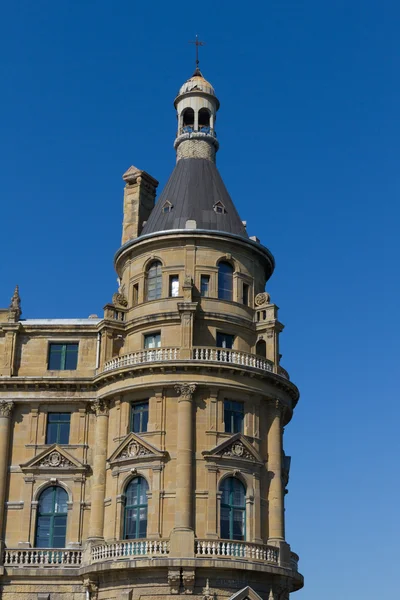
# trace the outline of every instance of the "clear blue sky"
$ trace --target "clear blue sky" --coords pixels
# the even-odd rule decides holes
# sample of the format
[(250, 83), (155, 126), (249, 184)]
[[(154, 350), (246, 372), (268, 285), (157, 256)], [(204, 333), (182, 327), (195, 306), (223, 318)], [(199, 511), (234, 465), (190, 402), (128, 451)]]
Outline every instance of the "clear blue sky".
[(287, 453), (293, 456), (287, 508), (287, 538), (299, 556), (307, 587), (293, 597), (299, 600), (374, 600), (397, 595), (399, 517), (398, 442), (399, 281), (400, 101), (400, 9), (399, 2), (362, 0), (283, 0), (247, 2), (134, 2), (17, 0), (2, 3), (0, 27), (1, 92), (0, 97), (1, 282), (0, 306), (7, 306), (16, 283), (20, 285), (24, 317), (84, 317), (101, 311), (116, 289), (112, 258), (120, 243), (123, 187), (122, 174), (132, 164), (146, 170), (164, 184), (174, 165), (174, 93), (194, 69), (193, 48), (186, 43), (197, 33), (208, 43), (201, 52), (201, 69), (216, 89), (221, 102), (217, 128), (221, 146), (217, 161), (220, 171), (250, 234), (259, 236), (276, 256), (277, 268), (268, 288), (286, 326), (282, 339), (283, 364), (301, 389), (301, 400), (285, 435)]

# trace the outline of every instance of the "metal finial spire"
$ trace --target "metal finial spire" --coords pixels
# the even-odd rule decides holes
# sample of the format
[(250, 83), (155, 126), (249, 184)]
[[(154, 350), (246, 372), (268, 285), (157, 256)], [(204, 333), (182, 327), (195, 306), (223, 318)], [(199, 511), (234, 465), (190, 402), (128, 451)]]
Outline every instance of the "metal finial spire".
[(199, 47), (205, 45), (205, 42), (201, 41), (198, 39), (198, 35), (196, 33), (196, 40), (194, 41), (189, 41), (189, 43), (195, 44), (196, 48), (196, 71), (200, 70), (199, 69)]

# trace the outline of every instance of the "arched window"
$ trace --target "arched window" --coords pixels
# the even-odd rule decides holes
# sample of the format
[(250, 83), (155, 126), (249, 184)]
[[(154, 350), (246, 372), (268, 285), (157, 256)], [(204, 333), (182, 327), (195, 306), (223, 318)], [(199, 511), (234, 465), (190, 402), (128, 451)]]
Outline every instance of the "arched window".
[(162, 290), (162, 266), (159, 261), (155, 261), (151, 263), (147, 272), (146, 291), (146, 298), (148, 301), (157, 299), (161, 298)]
[(145, 538), (147, 533), (147, 495), (148, 485), (146, 481), (143, 477), (135, 477), (128, 485), (125, 493), (124, 524), (124, 539), (132, 539)]
[(45, 489), (40, 495), (38, 505), (38, 510), (36, 527), (35, 546), (39, 548), (65, 548), (67, 522), (67, 508), (68, 497), (67, 492), (62, 488), (58, 486), (53, 486)]
[(265, 340), (258, 340), (256, 344), (256, 354), (265, 358), (266, 358), (266, 344)]
[(201, 131), (205, 133), (209, 133), (210, 131), (210, 113), (208, 109), (206, 108), (202, 108), (199, 110), (198, 117), (198, 127), (199, 131)]
[(182, 118), (182, 128), (184, 133), (190, 132), (193, 131), (194, 127), (194, 110), (191, 108), (187, 108), (183, 111)]
[(233, 268), (231, 264), (225, 261), (221, 261), (218, 266), (218, 299), (233, 301)]
[(221, 501), (220, 522), (220, 536), (222, 539), (241, 540), (245, 539), (246, 503), (246, 495), (244, 486), (241, 481), (234, 477), (228, 477), (223, 482), (220, 489), (222, 493)]

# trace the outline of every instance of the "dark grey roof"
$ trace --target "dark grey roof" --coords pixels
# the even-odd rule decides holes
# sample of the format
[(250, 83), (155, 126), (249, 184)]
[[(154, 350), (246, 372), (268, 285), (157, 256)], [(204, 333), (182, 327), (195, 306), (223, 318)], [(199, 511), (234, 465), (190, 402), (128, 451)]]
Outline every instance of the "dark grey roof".
[[(193, 158), (179, 160), (176, 165), (150, 216), (141, 233), (143, 235), (173, 229), (185, 229), (187, 220), (196, 220), (196, 229), (201, 229), (228, 232), (248, 238), (246, 230), (232, 201), (215, 164), (207, 159)], [(163, 207), (167, 201), (172, 204), (172, 211), (163, 213)], [(217, 203), (222, 203), (225, 212), (216, 212), (214, 208)]]

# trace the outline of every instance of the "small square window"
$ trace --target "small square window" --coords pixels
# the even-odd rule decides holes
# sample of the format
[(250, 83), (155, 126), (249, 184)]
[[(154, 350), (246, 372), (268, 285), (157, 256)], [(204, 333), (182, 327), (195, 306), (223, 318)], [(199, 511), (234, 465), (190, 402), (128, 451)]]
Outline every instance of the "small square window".
[(201, 275), (200, 280), (200, 295), (203, 297), (208, 297), (209, 295), (210, 280), (210, 276), (208, 275)]
[(48, 370), (76, 370), (78, 357), (78, 343), (49, 343)]
[(147, 432), (148, 423), (149, 405), (149, 401), (143, 401), (139, 402), (131, 403), (131, 431), (135, 433), (140, 433)]
[(224, 403), (224, 412), (225, 432), (230, 433), (243, 433), (244, 415), (244, 403), (235, 401), (225, 400)]
[(69, 444), (70, 424), (70, 413), (48, 413), (47, 419), (46, 436), (46, 444)]
[(179, 295), (179, 276), (177, 275), (171, 275), (169, 278), (169, 296), (172, 297), (178, 297)]
[(161, 332), (156, 332), (154, 333), (145, 335), (144, 338), (144, 348), (147, 349), (153, 349), (161, 347)]

